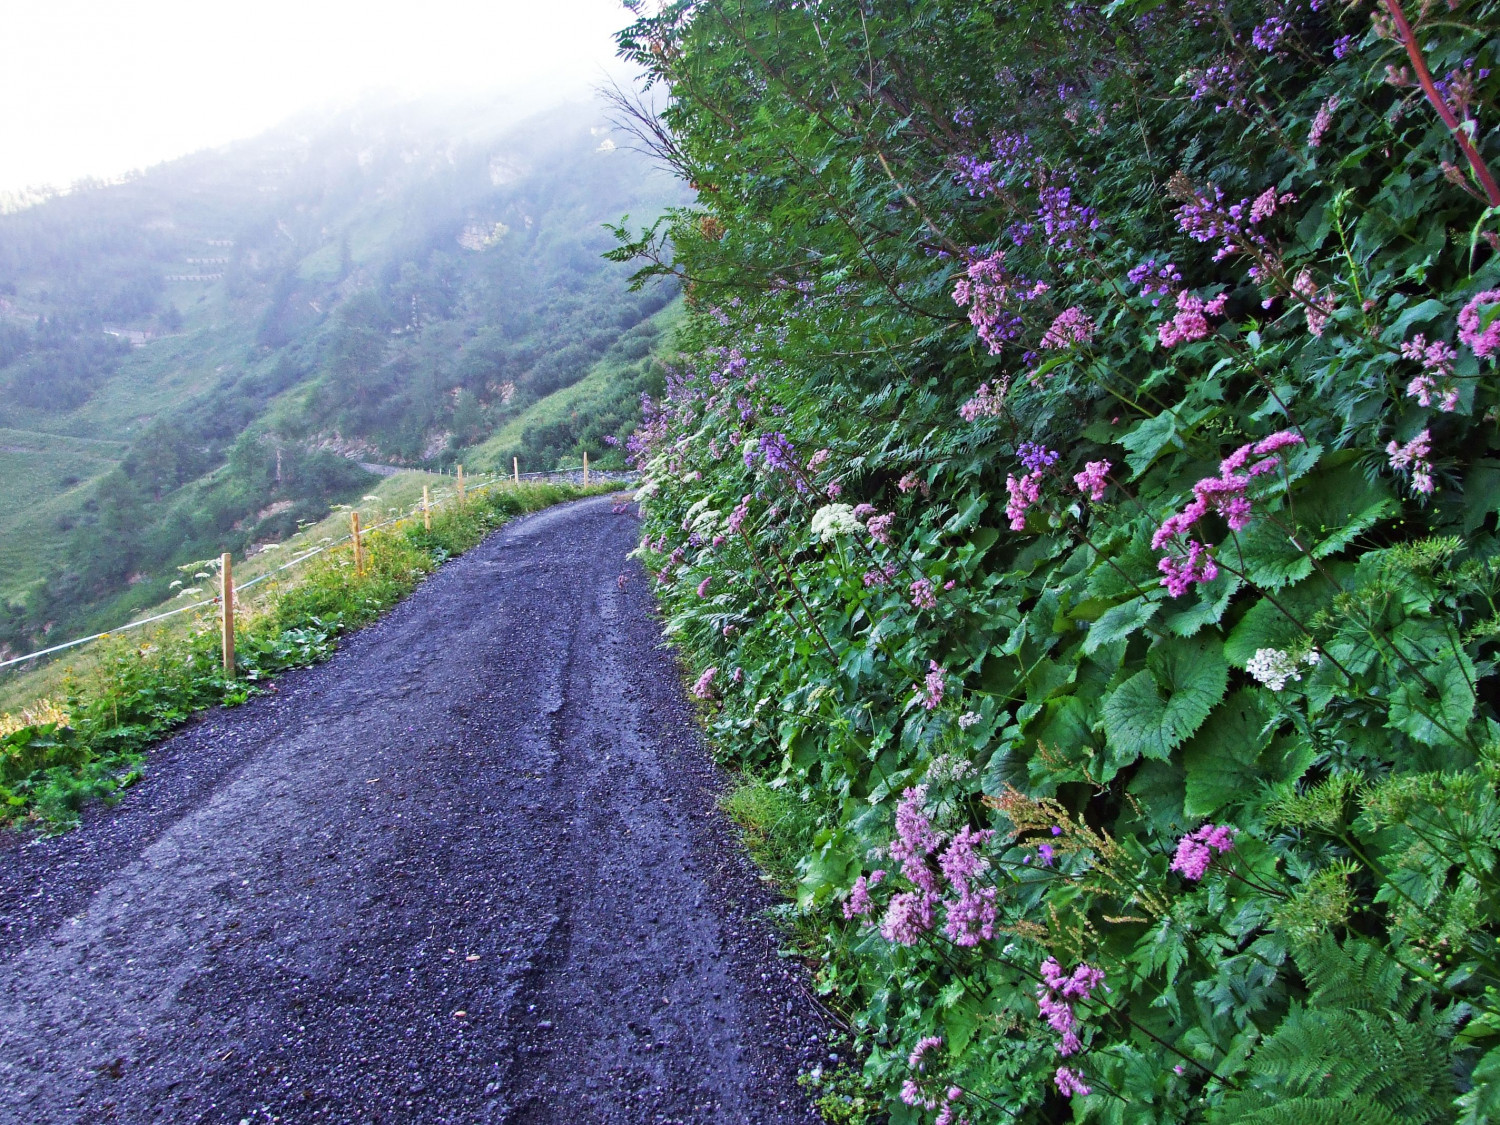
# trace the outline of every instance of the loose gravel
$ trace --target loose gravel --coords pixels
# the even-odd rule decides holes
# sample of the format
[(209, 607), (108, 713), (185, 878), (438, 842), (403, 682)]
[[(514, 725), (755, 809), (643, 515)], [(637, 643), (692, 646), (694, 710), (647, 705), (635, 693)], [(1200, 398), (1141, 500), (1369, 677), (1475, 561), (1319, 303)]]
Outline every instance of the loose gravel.
[(608, 498), (563, 506), (515, 522), (433, 576), (384, 619), (350, 638), (330, 663), (283, 677), (272, 694), (198, 721), (153, 752), (148, 776), (116, 809), (91, 812), (76, 831), (54, 839), (9, 838), (0, 848), (0, 1120), (14, 1122), (816, 1122), (796, 1074), (829, 1059), (828, 1029), (763, 916), (770, 898), (715, 803), (722, 779), (706, 753), (654, 616), (646, 576), (626, 557), (640, 531)]

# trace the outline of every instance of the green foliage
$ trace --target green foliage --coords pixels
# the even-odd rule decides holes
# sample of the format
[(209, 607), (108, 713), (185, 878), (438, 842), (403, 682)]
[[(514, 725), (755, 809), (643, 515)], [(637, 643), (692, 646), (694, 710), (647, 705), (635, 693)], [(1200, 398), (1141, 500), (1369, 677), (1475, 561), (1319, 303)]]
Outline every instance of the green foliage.
[[(1495, 3), (1473, 0), (1421, 11), (1408, 41), (1391, 0), (1371, 9), (1263, 3), (875, 0), (857, 5), (683, 2), (632, 25), (620, 43), (671, 95), (640, 133), (698, 191), (697, 203), (622, 239), (617, 257), (686, 285), (681, 357), (633, 443), (646, 478), (647, 544), (670, 633), (702, 671), (709, 727), (727, 757), (808, 801), (818, 820), (769, 850), (782, 870), (797, 847), (797, 905), (825, 943), (818, 984), (858, 1030), (867, 1079), (895, 1123), (1034, 1121), (1490, 1121), (1500, 1015), (1496, 645), (1500, 620), (1496, 489), (1500, 484), (1500, 195), (1483, 170), (1500, 164)], [(1414, 79), (1415, 56), (1436, 76), (1430, 92)], [(1065, 993), (1050, 974), (1085, 974)]]
[(102, 642), (110, 650), (84, 681), (70, 683), (63, 706), (67, 719), (21, 725), (0, 737), (0, 824), (18, 823), (58, 832), (72, 825), (89, 800), (108, 799), (139, 779), (148, 762), (149, 747), (196, 712), (215, 705), (236, 705), (263, 691), (274, 677), (289, 669), (314, 664), (332, 656), (340, 636), (369, 622), (394, 604), (443, 561), (468, 549), (512, 517), (587, 494), (567, 484), (525, 484), (471, 493), (466, 503), (452, 503), (436, 509), (431, 532), (412, 524), (369, 534), (366, 539), (367, 568), (356, 575), (350, 546), (333, 548), (306, 563), (293, 584), (236, 622), (236, 679), (226, 679), (220, 660), (218, 625), (210, 614), (185, 627), (145, 638), (133, 633)]

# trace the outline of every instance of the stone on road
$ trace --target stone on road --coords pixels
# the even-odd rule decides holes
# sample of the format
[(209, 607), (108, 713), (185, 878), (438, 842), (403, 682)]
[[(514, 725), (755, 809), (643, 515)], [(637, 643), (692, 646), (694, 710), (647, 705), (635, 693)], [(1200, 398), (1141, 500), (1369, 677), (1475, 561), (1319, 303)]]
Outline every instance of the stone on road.
[(153, 752), (150, 774), (116, 810), (92, 812), (75, 832), (55, 839), (0, 844), (0, 1121), (11, 1122), (789, 1122), (815, 1121), (795, 1076), (828, 1055), (825, 1030), (761, 916), (768, 899), (714, 804), (719, 779), (700, 741), (670, 654), (662, 648), (645, 576), (627, 559), (640, 525), (602, 498), (522, 518), (439, 571), (383, 620), (348, 639), (330, 663), (283, 677), (274, 694), (204, 718)]

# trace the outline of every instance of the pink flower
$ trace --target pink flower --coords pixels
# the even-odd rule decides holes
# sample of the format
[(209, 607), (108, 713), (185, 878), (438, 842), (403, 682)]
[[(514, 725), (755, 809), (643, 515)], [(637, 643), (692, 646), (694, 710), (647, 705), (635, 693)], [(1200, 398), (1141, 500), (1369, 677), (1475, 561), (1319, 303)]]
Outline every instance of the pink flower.
[(1217, 566), (1206, 546), (1196, 541), (1188, 541), (1186, 554), (1162, 557), (1159, 561), (1158, 568), (1164, 576), (1161, 584), (1166, 587), (1170, 596), (1177, 597), (1182, 595), (1195, 584), (1204, 584), (1212, 581), (1218, 577)]
[(1312, 124), (1308, 140), (1309, 147), (1315, 148), (1320, 146), (1323, 138), (1327, 131), (1331, 126), (1334, 112), (1339, 108), (1340, 98), (1335, 95), (1328, 98), (1319, 109)]
[(894, 520), (894, 513), (888, 513), (878, 516), (873, 516), (866, 522), (866, 529), (873, 539), (885, 545), (891, 545), (890, 527)]
[(1431, 494), (1435, 489), (1430, 461), (1430, 431), (1425, 429), (1404, 445), (1393, 440), (1386, 446), (1390, 467), (1397, 472), (1410, 470), (1414, 490), (1421, 494)]
[(911, 583), (909, 587), (912, 606), (917, 609), (935, 609), (937, 604), (933, 582), (925, 578), (919, 578)]
[(876, 587), (887, 584), (893, 575), (886, 569), (877, 569), (873, 568), (863, 573), (863, 583), (866, 588)]
[(1453, 381), (1453, 366), (1458, 354), (1451, 346), (1442, 341), (1427, 342), (1423, 335), (1418, 334), (1401, 345), (1401, 353), (1404, 358), (1420, 362), (1424, 369), (1411, 380), (1406, 389), (1406, 394), (1416, 399), (1421, 406), (1428, 407), (1436, 403), (1442, 412), (1451, 412), (1457, 408), (1460, 393)]
[(843, 906), (844, 918), (849, 919), (868, 916), (876, 907), (869, 895), (869, 889), (879, 884), (886, 874), (884, 870), (877, 869), (867, 877), (862, 875), (857, 878)]
[(1097, 502), (1102, 499), (1108, 483), (1107, 475), (1112, 466), (1111, 461), (1104, 460), (1086, 463), (1084, 471), (1074, 475), (1073, 480), (1079, 489), (1089, 500)]
[(1206, 316), (1221, 316), (1227, 299), (1227, 293), (1207, 302), (1183, 289), (1176, 297), (1177, 311), (1171, 320), (1162, 323), (1158, 328), (1159, 341), (1164, 347), (1171, 348), (1183, 343), (1192, 342), (1207, 337), (1211, 330)]
[(1077, 344), (1086, 344), (1091, 338), (1094, 328), (1092, 322), (1087, 319), (1080, 307), (1075, 306), (1067, 309), (1057, 316), (1042, 338), (1041, 345), (1044, 349), (1065, 349)]
[(1198, 881), (1202, 879), (1211, 861), (1213, 852), (1225, 853), (1233, 847), (1234, 830), (1228, 826), (1205, 824), (1195, 831), (1180, 838), (1170, 869), (1180, 873), (1190, 881)]
[(1477, 294), (1464, 306), (1458, 315), (1459, 330), (1458, 335), (1461, 342), (1470, 348), (1478, 358), (1490, 357), (1500, 351), (1500, 316), (1494, 317), (1486, 327), (1481, 328), (1481, 308), (1500, 303), (1500, 290), (1489, 290)]
[(707, 597), (711, 581), (711, 576), (704, 578), (697, 588), (697, 597), (702, 598)]
[(717, 667), (709, 666), (695, 683), (692, 689), (693, 695), (700, 699), (710, 699), (714, 697), (712, 683), (718, 672)]
[(1006, 510), (1011, 530), (1022, 531), (1026, 527), (1026, 511), (1040, 500), (1041, 470), (1025, 474), (1019, 479), (1008, 473), (1006, 486), (1009, 497)]
[(728, 530), (732, 533), (739, 533), (748, 514), (749, 495), (744, 495), (733, 510), (727, 522)]
[(1057, 1088), (1064, 1097), (1085, 1096), (1091, 1094), (1091, 1088), (1084, 1084), (1080, 1076), (1066, 1066), (1060, 1066), (1055, 1073), (1054, 1080)]
[(997, 416), (1001, 413), (1006, 387), (1003, 383), (998, 393), (992, 393), (989, 382), (980, 385), (974, 396), (960, 406), (959, 412), (963, 420), (971, 422), (982, 416)]
[(815, 470), (825, 463), (830, 458), (830, 449), (824, 448), (815, 452), (809, 460), (806, 467), (809, 471)]
[[(930, 663), (930, 668), (925, 678), (925, 695), (922, 699), (922, 706), (929, 711), (935, 710), (941, 703), (944, 695), (946, 669), (939, 666), (933, 659)], [(917, 689), (922, 696), (922, 689), (919, 685)]]
[(880, 934), (889, 942), (908, 946), (917, 944), (922, 935), (933, 929), (935, 900), (933, 896), (924, 892), (902, 892), (892, 898), (885, 916), (880, 925)]
[(1004, 268), (1004, 252), (998, 252), (988, 258), (971, 260), (966, 267), (966, 276), (955, 284), (952, 297), (957, 305), (969, 307), (969, 319), (991, 354), (999, 354), (1007, 340), (1014, 338), (1019, 326), (1019, 319), (1005, 307), (1015, 281)]
[(1323, 333), (1329, 314), (1324, 303), (1320, 303), (1317, 298), (1318, 289), (1312, 278), (1310, 270), (1304, 268), (1293, 281), (1292, 291), (1303, 299), (1308, 331), (1315, 337), (1320, 337)]

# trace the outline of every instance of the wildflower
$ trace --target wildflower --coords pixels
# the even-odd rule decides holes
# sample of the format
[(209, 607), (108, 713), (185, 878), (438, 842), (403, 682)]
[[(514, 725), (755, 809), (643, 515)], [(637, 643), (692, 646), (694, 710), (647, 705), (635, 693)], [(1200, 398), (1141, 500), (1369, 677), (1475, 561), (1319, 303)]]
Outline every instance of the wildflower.
[(916, 490), (921, 490), (925, 496), (929, 490), (927, 485), (913, 471), (904, 475), (897, 481), (897, 487), (903, 494)]
[[(1500, 290), (1490, 290), (1479, 293), (1468, 301), (1458, 314), (1459, 340), (1473, 350), (1476, 357), (1483, 358), (1500, 353), (1500, 316), (1488, 315), (1488, 323), (1482, 325), (1481, 308), (1500, 304)], [(1490, 309), (1491, 315), (1496, 310)]]
[(1060, 1066), (1055, 1073), (1054, 1082), (1059, 1092), (1065, 1097), (1080, 1096), (1088, 1096), (1091, 1092), (1091, 1088), (1084, 1084), (1080, 1076), (1066, 1066)]
[(1332, 124), (1334, 112), (1339, 108), (1340, 100), (1336, 94), (1328, 98), (1322, 105), (1315, 116), (1309, 133), (1308, 146), (1313, 148), (1320, 147), (1323, 138)]
[(1413, 488), (1420, 494), (1431, 494), (1435, 489), (1430, 461), (1430, 431), (1426, 428), (1403, 446), (1393, 439), (1386, 447), (1390, 466), (1395, 472), (1410, 470)]
[(943, 843), (943, 835), (936, 832), (923, 810), (927, 794), (926, 784), (905, 789), (902, 798), (898, 803), (895, 821), (896, 837), (889, 846), (889, 853), (892, 859), (900, 863), (902, 876), (929, 896), (935, 896), (939, 890), (936, 880), (925, 859)]
[(910, 584), (911, 603), (915, 609), (936, 609), (937, 602), (933, 583), (925, 578), (919, 578)]
[(1065, 310), (1056, 317), (1042, 339), (1041, 346), (1046, 349), (1060, 349), (1067, 348), (1075, 344), (1086, 344), (1091, 338), (1093, 331), (1093, 324), (1085, 316), (1081, 308), (1074, 306)]
[(744, 671), (742, 667), (736, 667), (730, 681), (737, 685), (742, 683), (744, 679)]
[(871, 588), (887, 584), (890, 580), (891, 576), (882, 569), (873, 568), (864, 572), (862, 578), (865, 588)]
[(704, 599), (708, 594), (712, 579), (711, 576), (703, 579), (697, 588), (697, 596)]
[(1252, 43), (1259, 49), (1267, 53), (1274, 53), (1282, 39), (1289, 29), (1289, 24), (1284, 18), (1277, 16), (1272, 16), (1252, 30)]
[(1082, 1042), (1077, 1032), (1076, 1003), (1087, 1001), (1094, 989), (1103, 984), (1104, 976), (1103, 971), (1084, 962), (1077, 965), (1070, 974), (1064, 972), (1056, 959), (1049, 957), (1040, 967), (1039, 972), (1042, 979), (1036, 990), (1039, 1010), (1049, 1027), (1061, 1037), (1057, 1045), (1058, 1052), (1064, 1059), (1082, 1050)]
[(809, 460), (806, 467), (810, 471), (815, 470), (827, 461), (831, 454), (829, 449), (823, 448), (815, 452)]
[(717, 667), (711, 666), (704, 671), (692, 688), (692, 694), (697, 698), (706, 700), (714, 698), (712, 683), (718, 672)]
[(1213, 852), (1225, 853), (1233, 847), (1233, 828), (1206, 824), (1197, 830), (1180, 838), (1169, 870), (1181, 873), (1188, 881), (1198, 881), (1202, 879), (1211, 861)]
[(1317, 300), (1318, 289), (1312, 278), (1310, 270), (1304, 268), (1293, 281), (1292, 291), (1303, 300), (1307, 326), (1310, 333), (1317, 338), (1322, 336), (1329, 314)]
[(961, 405), (959, 412), (964, 421), (972, 421), (984, 416), (997, 416), (1001, 413), (1004, 389), (998, 394), (992, 393), (989, 382), (980, 385), (974, 396)]
[(1009, 497), (1006, 512), (1011, 530), (1020, 531), (1026, 529), (1026, 511), (1040, 500), (1041, 472), (1031, 472), (1018, 479), (1012, 474), (1008, 474), (1006, 484)]
[(925, 677), (925, 695), (920, 684), (916, 689), (921, 697), (922, 706), (929, 711), (935, 710), (941, 703), (944, 696), (946, 669), (939, 666), (935, 660), (931, 660), (929, 671)]
[(892, 898), (885, 916), (880, 925), (880, 933), (887, 941), (908, 946), (916, 944), (924, 933), (933, 929), (935, 897), (925, 892), (902, 892)]
[(1044, 842), (1038, 846), (1038, 857), (1042, 866), (1051, 867), (1054, 861), (1054, 849), (1053, 845)]
[(1059, 454), (1037, 443), (1026, 442), (1021, 444), (1017, 451), (1018, 458), (1029, 472), (1039, 472), (1055, 463), (1059, 459)]
[(1107, 475), (1113, 464), (1109, 460), (1087, 462), (1083, 471), (1074, 475), (1073, 480), (1079, 489), (1089, 500), (1097, 502), (1101, 500), (1107, 487)]
[(743, 496), (740, 501), (732, 511), (727, 523), (728, 530), (732, 533), (739, 533), (748, 515), (748, 505), (751, 497), (747, 494)]
[(1227, 293), (1206, 302), (1185, 290), (1180, 290), (1176, 299), (1177, 311), (1171, 320), (1163, 322), (1158, 328), (1159, 342), (1168, 349), (1183, 343), (1192, 342), (1207, 337), (1211, 331), (1207, 315), (1220, 316), (1227, 300)]
[(888, 546), (891, 544), (890, 527), (894, 520), (894, 513), (887, 513), (883, 515), (873, 516), (868, 519), (865, 526), (867, 531), (876, 541)]
[(1424, 335), (1418, 334), (1401, 345), (1401, 353), (1404, 358), (1422, 363), (1423, 370), (1411, 380), (1406, 389), (1406, 394), (1416, 399), (1421, 406), (1427, 407), (1436, 402), (1442, 412), (1451, 412), (1457, 408), (1459, 397), (1458, 389), (1452, 381), (1454, 363), (1458, 354), (1451, 346), (1442, 341), (1427, 342)]
[(1004, 266), (1004, 251), (999, 251), (987, 258), (970, 260), (966, 268), (966, 275), (955, 284), (952, 297), (957, 305), (969, 307), (969, 320), (992, 354), (999, 354), (1007, 340), (1013, 339), (1019, 328), (1019, 318), (1004, 309), (1014, 283)]
[(1162, 585), (1166, 587), (1170, 596), (1177, 597), (1185, 593), (1195, 584), (1203, 584), (1215, 580), (1218, 575), (1218, 568), (1213, 558), (1207, 553), (1208, 547), (1196, 541), (1188, 541), (1185, 554), (1162, 557), (1159, 561), (1158, 568), (1163, 575)]
[(981, 716), (978, 712), (968, 711), (958, 717), (957, 722), (960, 728), (966, 730), (977, 724), (981, 720)]
[(874, 912), (875, 906), (869, 895), (869, 888), (876, 886), (882, 881), (886, 873), (884, 870), (877, 869), (867, 877), (862, 875), (857, 878), (843, 906), (844, 917), (851, 920), (856, 917), (864, 917)]
[[(1288, 680), (1300, 682), (1301, 676), (1298, 666), (1298, 660), (1285, 651), (1272, 648), (1261, 648), (1256, 651), (1246, 664), (1247, 673), (1274, 692), (1281, 692)], [(1303, 661), (1309, 665), (1316, 665), (1321, 658), (1317, 651), (1313, 650), (1304, 656)]]
[(821, 507), (813, 514), (810, 525), (811, 531), (823, 542), (830, 542), (842, 535), (853, 533), (859, 526), (852, 508), (845, 504), (835, 503)]
[(1141, 285), (1141, 296), (1154, 296), (1152, 302), (1153, 306), (1159, 306), (1160, 296), (1169, 293), (1171, 284), (1182, 282), (1181, 274), (1171, 262), (1159, 266), (1154, 257), (1129, 270), (1126, 278), (1133, 284)]
[(1335, 59), (1342, 60), (1353, 49), (1354, 43), (1354, 36), (1350, 35), (1345, 35), (1337, 38), (1334, 43), (1333, 48), (1333, 54)]

